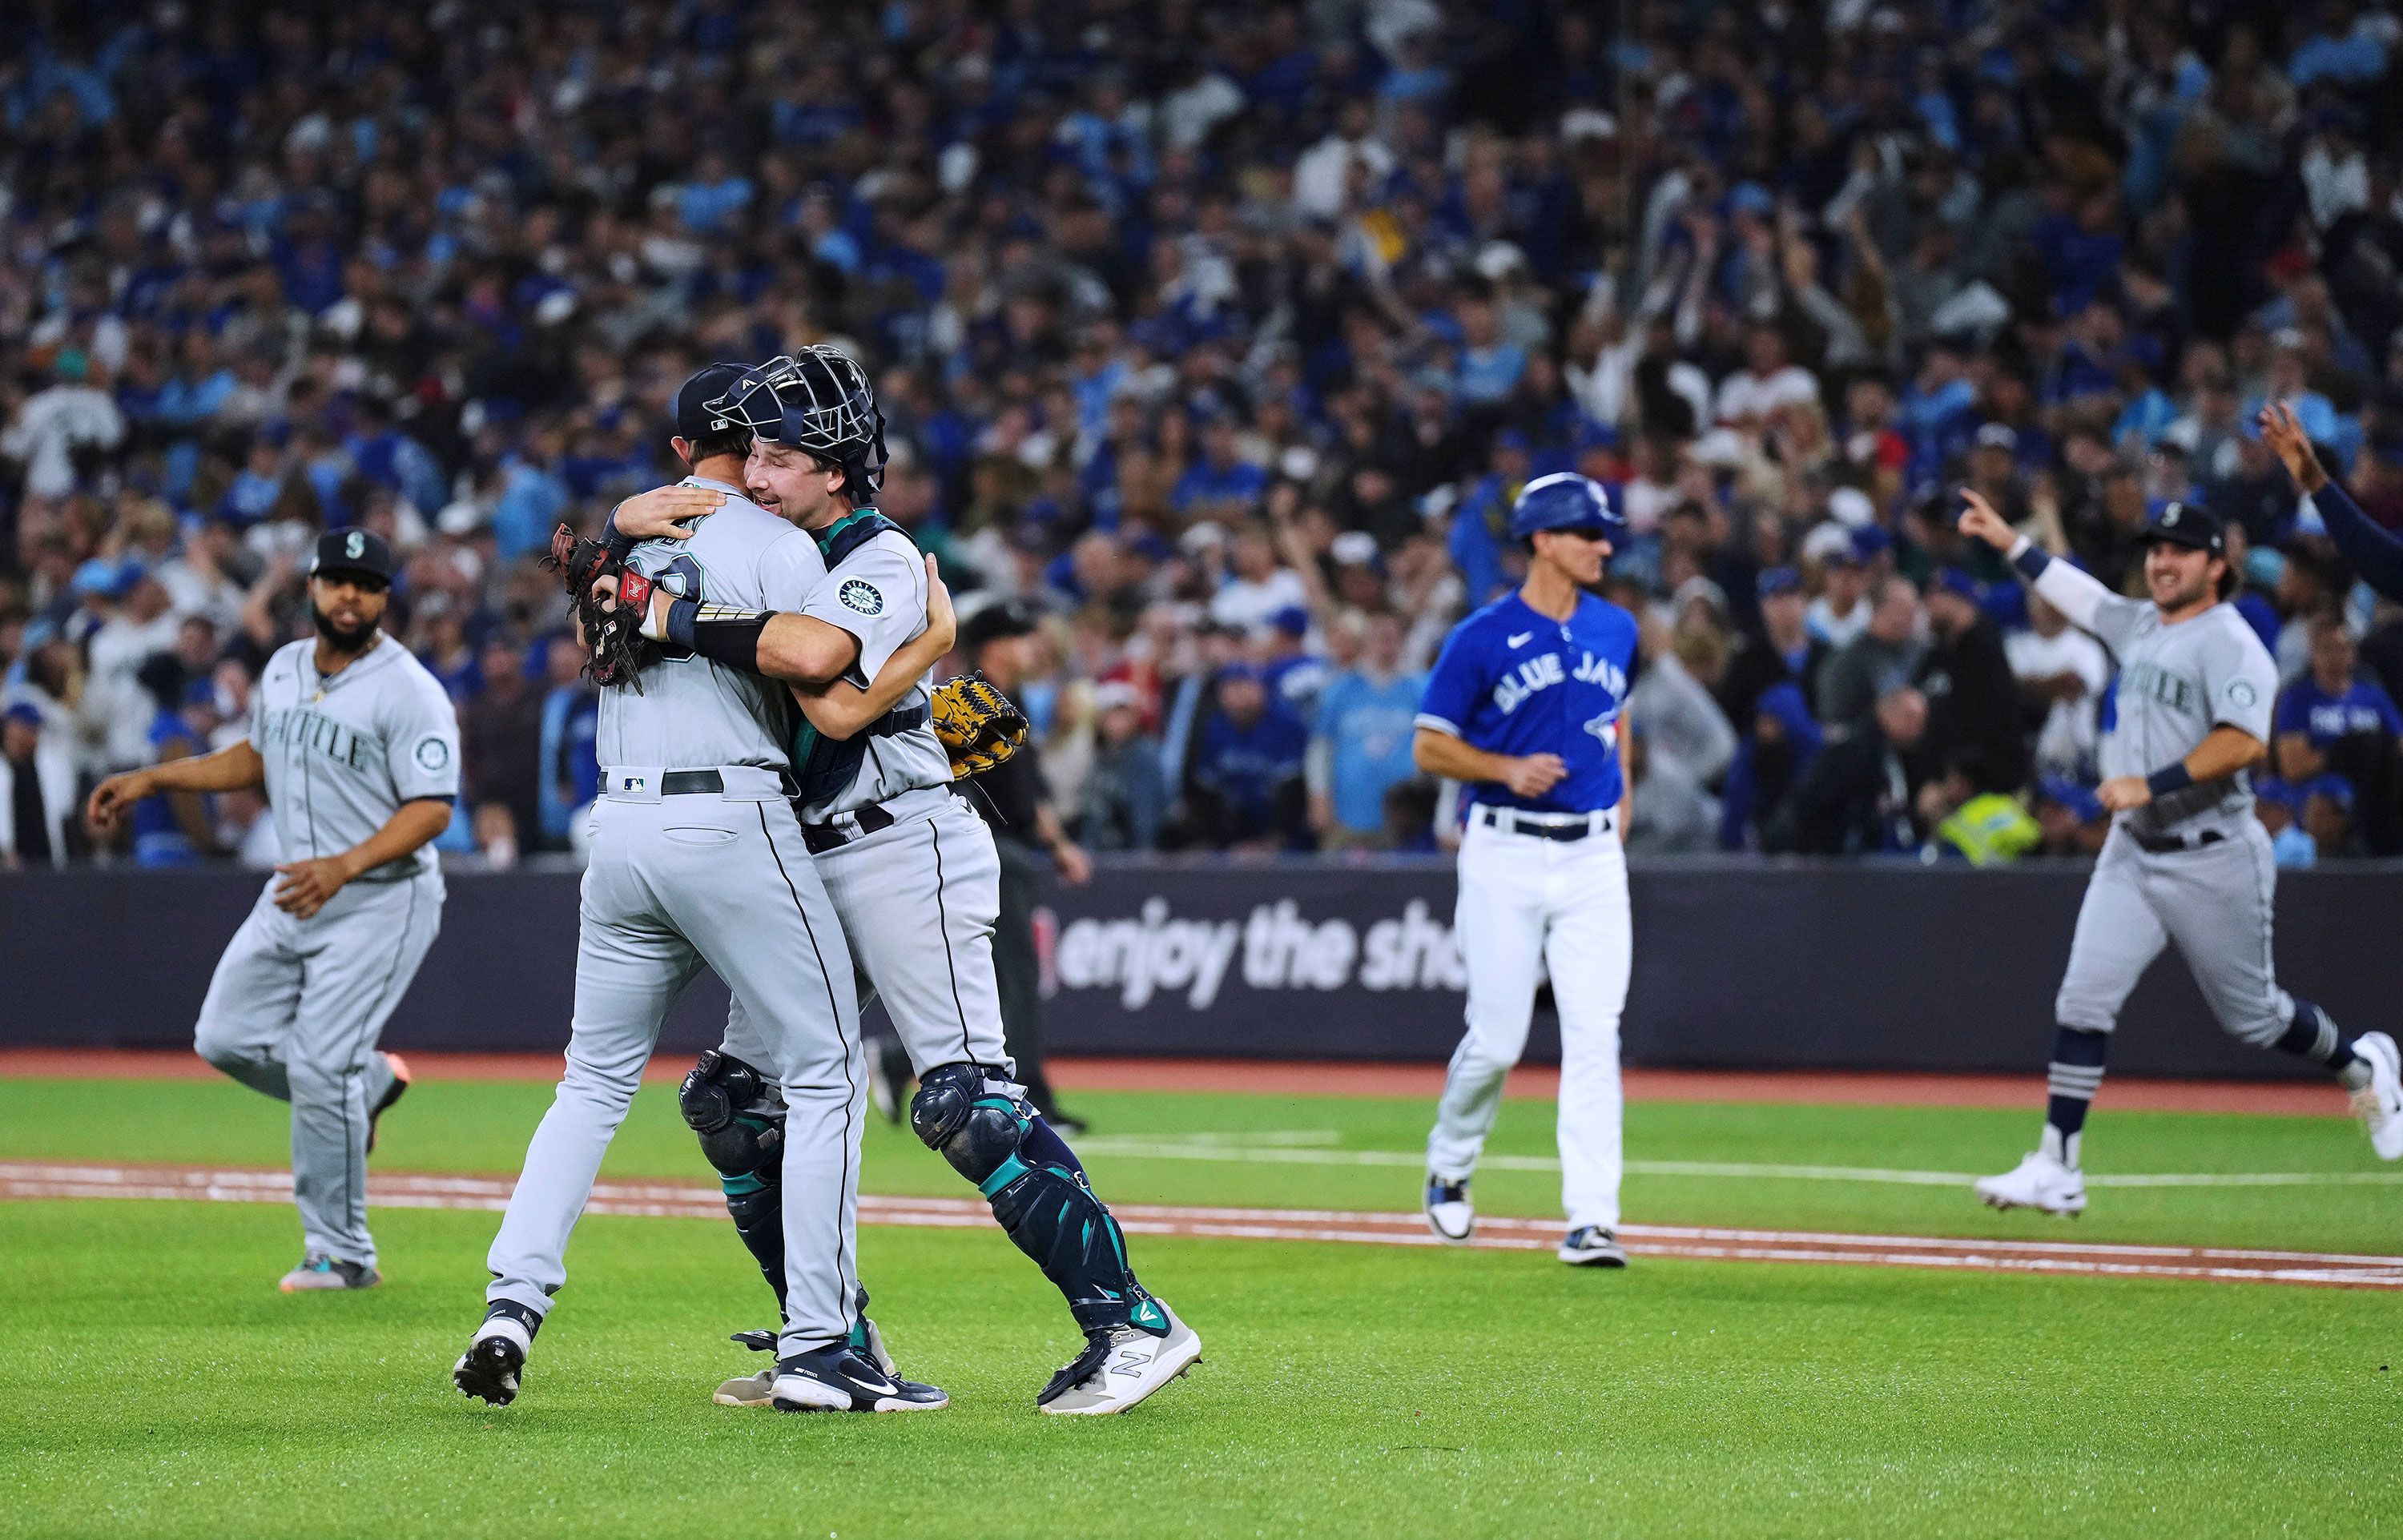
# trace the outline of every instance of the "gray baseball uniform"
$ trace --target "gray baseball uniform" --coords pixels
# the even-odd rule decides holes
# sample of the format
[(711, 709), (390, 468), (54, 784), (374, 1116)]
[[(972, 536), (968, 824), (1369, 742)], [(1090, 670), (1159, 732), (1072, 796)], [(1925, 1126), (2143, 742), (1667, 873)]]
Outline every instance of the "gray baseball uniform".
[[(800, 816), (817, 834), (816, 867), (833, 902), (866, 995), (882, 998), (916, 1071), (965, 1061), (1014, 1075), (1004, 1040), (991, 946), (999, 903), (999, 858), (986, 824), (951, 791), (951, 757), (924, 720), (896, 732), (861, 735), (846, 746), (854, 751)], [(864, 510), (816, 536), (820, 549), (834, 560), (799, 611), (845, 631), (858, 641), (861, 654), (847, 676), (863, 689), (896, 651), (924, 630), (926, 591), (923, 558), (905, 534)], [(729, 1018), (726, 1051), (746, 1061), (756, 1034), (738, 1000)], [(896, 712), (924, 714), (932, 693), (930, 674), (896, 705)], [(869, 807), (892, 817), (892, 826), (862, 831), (858, 813)]]
[[(838, 923), (787, 798), (788, 750), (798, 715), (781, 687), (688, 654), (645, 669), (639, 685), (604, 691), (598, 730), (604, 785), (591, 815), (592, 851), (583, 884), (574, 1021), (563, 1081), (529, 1147), (524, 1169), (491, 1252), (489, 1297), (544, 1311), (564, 1278), (563, 1255), (610, 1140), (632, 1101), (667, 1009), (704, 962), (725, 979), (752, 1030), (743, 1057), (778, 1083), (786, 1104), (783, 1199), (788, 1307), (781, 1351), (801, 1353), (848, 1335), (856, 1294), (855, 1198), (863, 1097), (853, 973)], [(686, 540), (639, 546), (629, 565), (684, 595), (752, 608), (799, 609), (825, 574), (813, 541), (721, 482), (688, 479), (729, 495)]]
[[(374, 1045), (437, 934), (445, 889), (433, 853), (423, 849), (350, 881), (313, 916), (301, 920), (275, 907), (271, 878), (215, 969), (196, 1029), (196, 1051), (237, 1080), (290, 1103), (296, 1198), (309, 1251), (372, 1266), (377, 1256), (366, 1221), (365, 1161), (369, 1113), (392, 1087), (391, 1070)], [(381, 635), (372, 646), (331, 677), (316, 673), (314, 639), (290, 643), (272, 656), (256, 689), (251, 742), (264, 761), (266, 786), (284, 852), (293, 860), (340, 854), (373, 836), (410, 799), (456, 798), (460, 739), (454, 708), (440, 686), (398, 641)]]
[[(2245, 1042), (2273, 1045), (2294, 1017), (2294, 1002), (2276, 983), (2271, 948), (2275, 870), (2269, 838), (2251, 813), (2254, 800), (2248, 776), (2243, 771), (2163, 797), (2117, 817), (2084, 898), (2055, 1009), (2062, 1026), (2110, 1032), (2130, 992), (2165, 945), (2174, 941), (2223, 1029)], [(2100, 761), (2104, 777), (2143, 776), (2181, 759), (2223, 723), (2268, 742), (2277, 684), (2276, 668), (2266, 648), (2234, 607), (2222, 604), (2179, 624), (2165, 624), (2154, 604), (2119, 597), (2064, 562), (2053, 562), (2035, 581), (2037, 590), (2109, 648), (2121, 672), (2115, 692), (2116, 724), (2101, 742)]]

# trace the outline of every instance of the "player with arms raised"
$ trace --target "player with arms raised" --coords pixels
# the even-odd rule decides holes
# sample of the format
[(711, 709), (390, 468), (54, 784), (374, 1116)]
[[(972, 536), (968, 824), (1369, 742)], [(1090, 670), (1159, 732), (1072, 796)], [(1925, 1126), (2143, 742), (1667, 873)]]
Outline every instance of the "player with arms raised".
[(1412, 753), (1420, 770), (1467, 784), (1470, 803), (1460, 857), (1456, 936), (1467, 970), (1466, 1033), (1452, 1061), (1429, 1145), (1424, 1213), (1439, 1239), (1464, 1244), (1474, 1230), (1468, 1186), (1509, 1071), (1523, 1051), (1539, 976), (1549, 970), (1560, 1013), (1563, 1060), (1557, 1128), (1569, 1231), (1557, 1255), (1568, 1264), (1624, 1267), (1627, 1256), (1616, 1240), (1622, 1169), (1619, 1023), (1631, 976), (1632, 929), (1623, 844), (1628, 792), (1619, 754), (1638, 628), (1632, 615), (1589, 593), (1625, 525), (1607, 487), (1568, 472), (1531, 481), (1511, 512), (1510, 534), (1531, 548), (1524, 586), (1463, 619), (1444, 643), (1423, 700)]

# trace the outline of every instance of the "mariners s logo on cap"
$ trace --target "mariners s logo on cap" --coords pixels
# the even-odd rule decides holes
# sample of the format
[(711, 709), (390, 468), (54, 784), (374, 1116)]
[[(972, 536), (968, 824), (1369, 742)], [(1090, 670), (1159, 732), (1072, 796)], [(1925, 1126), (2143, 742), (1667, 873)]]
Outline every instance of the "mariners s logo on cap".
[(360, 560), (365, 554), (365, 537), (362, 532), (354, 530), (349, 534), (344, 545), (344, 554), (347, 560)]
[(880, 590), (863, 579), (854, 578), (844, 582), (839, 590), (839, 600), (847, 607), (865, 616), (874, 616), (882, 613), (884, 602)]

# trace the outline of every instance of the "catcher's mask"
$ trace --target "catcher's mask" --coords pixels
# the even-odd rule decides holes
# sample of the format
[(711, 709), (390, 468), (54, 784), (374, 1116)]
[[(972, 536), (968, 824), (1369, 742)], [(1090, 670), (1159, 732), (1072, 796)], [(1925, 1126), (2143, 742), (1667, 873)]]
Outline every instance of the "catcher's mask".
[(881, 487), (886, 458), (882, 418), (863, 368), (853, 358), (832, 347), (814, 345), (745, 370), (723, 395), (706, 403), (707, 409), (752, 432), (759, 440), (792, 447), (840, 466), (859, 503)]

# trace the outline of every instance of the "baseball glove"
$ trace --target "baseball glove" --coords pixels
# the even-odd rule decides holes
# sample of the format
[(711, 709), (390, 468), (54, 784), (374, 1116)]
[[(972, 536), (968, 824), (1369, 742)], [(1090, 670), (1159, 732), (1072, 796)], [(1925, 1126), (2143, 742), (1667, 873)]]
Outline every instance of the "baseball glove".
[(934, 693), (930, 709), (932, 726), (950, 756), (954, 776), (965, 777), (993, 769), (1010, 758), (1026, 739), (1030, 725), (1021, 712), (979, 671), (971, 671), (944, 685)]
[[(568, 524), (559, 524), (543, 564), (559, 572), (590, 652), (584, 672), (603, 688), (627, 683), (641, 691), (640, 670), (651, 655), (651, 645), (639, 634), (646, 604), (630, 601), (639, 597), (646, 602), (648, 585), (626, 570), (621, 560), (601, 542), (577, 535)], [(617, 604), (594, 592), (594, 584), (604, 577), (615, 577), (626, 590), (638, 585), (646, 591), (638, 596), (628, 590)]]

